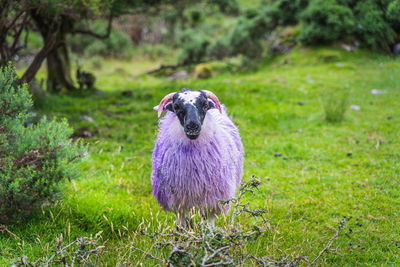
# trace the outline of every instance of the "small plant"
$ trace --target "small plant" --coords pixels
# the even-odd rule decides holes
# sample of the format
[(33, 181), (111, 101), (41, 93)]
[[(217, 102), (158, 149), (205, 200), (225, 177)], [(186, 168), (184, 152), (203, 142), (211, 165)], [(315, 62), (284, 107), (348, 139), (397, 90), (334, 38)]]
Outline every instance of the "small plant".
[(64, 119), (62, 122), (50, 121), (44, 118), (37, 125), (24, 126), (29, 124), (30, 112), (32, 101), (26, 85), (19, 86), (17, 77), (14, 69), (11, 64), (0, 71), (0, 223), (7, 223), (28, 217), (36, 206), (54, 198), (59, 191), (59, 184), (66, 179), (74, 178), (77, 173), (71, 163), (84, 155), (87, 148), (78, 142), (72, 142), (68, 137), (72, 134), (72, 130)]
[(325, 121), (332, 123), (337, 123), (343, 121), (346, 110), (347, 110), (349, 93), (341, 89), (331, 89), (323, 93), (322, 99), (322, 103), (325, 115)]

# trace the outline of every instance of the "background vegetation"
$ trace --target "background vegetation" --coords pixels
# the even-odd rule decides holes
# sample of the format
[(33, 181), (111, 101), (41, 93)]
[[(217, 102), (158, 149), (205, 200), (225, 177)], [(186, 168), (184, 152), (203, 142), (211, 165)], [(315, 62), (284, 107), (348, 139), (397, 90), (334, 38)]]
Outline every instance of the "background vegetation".
[[(5, 7), (1, 13), (0, 30), (10, 27), (6, 38), (2, 39), (1, 65), (6, 67), (11, 59), (22, 79), (11, 82), (11, 66), (4, 71), (0, 88), (1, 104), (11, 98), (13, 104), (23, 103), (20, 116), (8, 131), (21, 134), (21, 146), (7, 146), (11, 137), (0, 131), (1, 165), (0, 196), (16, 190), (8, 181), (15, 179), (15, 165), (5, 170), (4, 162), (10, 163), (34, 150), (68, 146), (81, 137), (88, 146), (88, 156), (76, 165), (80, 177), (71, 180), (69, 159), (85, 151), (80, 145), (57, 154), (57, 161), (45, 161), (50, 166), (47, 176), (35, 170), (38, 165), (26, 166), (17, 185), (28, 184), (19, 200), (29, 208), (29, 216), (22, 216), (21, 210), (6, 211), (14, 221), (5, 220), (3, 207), (13, 202), (0, 202), (0, 265), (53, 261), (111, 265), (166, 264), (171, 247), (155, 247), (151, 236), (142, 233), (171, 233), (175, 215), (162, 211), (151, 194), (151, 154), (157, 129), (157, 117), (152, 109), (167, 93), (185, 88), (194, 90), (207, 89), (215, 92), (240, 130), (246, 153), (243, 181), (248, 181), (254, 174), (261, 182), (258, 194), (243, 196), (253, 208), (265, 208), (266, 224), (249, 214), (244, 214), (236, 221), (245, 234), (258, 224), (262, 230), (257, 238), (248, 238), (235, 253), (251, 254), (280, 262), (306, 265), (322, 251), (344, 217), (346, 222), (328, 252), (316, 262), (322, 265), (400, 265), (399, 141), (400, 69), (399, 53), (400, 5), (399, 0), (385, 1), (304, 0), (238, 1), (213, 0), (193, 2), (144, 1), (134, 7), (122, 1), (98, 3), (65, 9), (65, 2), (22, 1)], [(64, 71), (51, 74), (51, 55), (69, 59), (55, 65)], [(56, 41), (42, 33), (39, 23), (44, 21)], [(217, 220), (217, 225), (223, 233), (231, 218)], [(46, 20), (34, 16), (47, 9)], [(95, 85), (79, 88), (78, 84), (93, 81)], [(53, 20), (59, 11), (66, 20)], [(57, 118), (66, 118), (73, 130), (63, 123)], [(60, 77), (67, 73), (70, 87)], [(34, 96), (34, 105), (29, 101), (28, 89)], [(67, 24), (83, 17), (82, 24)], [(35, 177), (41, 177), (43, 183), (34, 183)], [(197, 229), (196, 234), (205, 235), (202, 229)], [(61, 166), (52, 172), (55, 162)], [(39, 57), (44, 63), (35, 66)], [(45, 192), (39, 198), (34, 192)], [(30, 85), (18, 86), (21, 81)], [(2, 109), (0, 119), (6, 114)], [(148, 253), (161, 260), (152, 259)], [(253, 259), (246, 264), (256, 264)]]

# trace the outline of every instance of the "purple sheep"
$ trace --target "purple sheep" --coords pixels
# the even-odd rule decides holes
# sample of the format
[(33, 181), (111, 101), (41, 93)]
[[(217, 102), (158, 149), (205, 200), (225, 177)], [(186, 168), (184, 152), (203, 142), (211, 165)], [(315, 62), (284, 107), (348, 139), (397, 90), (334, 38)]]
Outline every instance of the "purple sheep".
[(180, 92), (167, 94), (156, 108), (159, 118), (163, 110), (167, 111), (166, 115), (159, 121), (159, 129), (152, 157), (152, 172), (151, 177), (153, 189), (153, 194), (162, 208), (167, 211), (171, 211), (177, 213), (177, 225), (186, 226), (190, 223), (189, 214), (191, 210), (199, 210), (203, 216), (213, 223), (216, 216), (227, 212), (231, 206), (220, 204), (220, 200), (233, 197), (242, 177), (243, 163), (243, 148), (238, 129), (227, 115), (225, 107), (220, 105), (218, 99), (212, 92), (204, 90), (200, 91), (190, 91), (185, 89)]

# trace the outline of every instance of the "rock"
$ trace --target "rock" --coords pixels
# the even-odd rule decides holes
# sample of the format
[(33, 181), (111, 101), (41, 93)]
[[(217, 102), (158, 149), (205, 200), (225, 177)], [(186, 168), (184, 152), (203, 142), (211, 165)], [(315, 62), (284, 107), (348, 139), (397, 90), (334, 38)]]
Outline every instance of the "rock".
[(351, 52), (355, 50), (356, 49), (352, 46), (347, 44), (342, 44), (341, 47), (345, 50), (349, 52)]
[(347, 157), (351, 157), (352, 155), (352, 153), (350, 152), (346, 154)]
[(397, 43), (394, 47), (393, 52), (395, 55), (400, 55), (400, 43)]
[(373, 89), (369, 92), (374, 95), (380, 94), (382, 94), (386, 93), (386, 91), (377, 89)]
[(84, 117), (83, 115), (81, 119), (89, 122), (92, 123), (94, 122), (94, 119), (90, 117), (85, 115)]
[(360, 106), (356, 105), (352, 105), (351, 104), (350, 109), (358, 111), (360, 111)]
[(277, 157), (281, 157), (283, 155), (280, 153), (275, 153), (275, 155), (273, 156)]
[(212, 76), (212, 72), (211, 67), (207, 64), (198, 64), (195, 68), (194, 74), (195, 78), (200, 79), (206, 79), (211, 77)]
[(305, 104), (305, 102), (301, 101), (300, 100), (297, 104), (300, 106), (304, 106)]
[(188, 72), (185, 70), (180, 70), (182, 71), (175, 72), (167, 78), (169, 79), (167, 80), (185, 80), (189, 78)]
[(92, 93), (92, 94), (97, 95), (103, 95), (106, 94), (102, 91), (97, 89), (94, 89)]
[(78, 138), (89, 138), (95, 135), (88, 129), (90, 128), (82, 127), (84, 128), (79, 128), (74, 131), (73, 136), (73, 137)]

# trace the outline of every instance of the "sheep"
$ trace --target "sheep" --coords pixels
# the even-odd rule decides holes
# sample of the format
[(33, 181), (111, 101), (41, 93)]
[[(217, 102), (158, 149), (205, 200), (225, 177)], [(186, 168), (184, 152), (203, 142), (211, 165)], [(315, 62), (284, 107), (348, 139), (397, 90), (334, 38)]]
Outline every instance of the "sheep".
[(151, 178), (153, 195), (164, 210), (175, 212), (177, 216), (176, 225), (184, 227), (190, 226), (191, 222), (189, 215), (192, 210), (200, 211), (210, 224), (214, 225), (215, 216), (228, 213), (231, 205), (222, 205), (220, 200), (234, 197), (235, 192), (241, 181), (243, 168), (243, 147), (238, 129), (228, 116), (225, 107), (212, 92), (204, 90), (194, 91), (184, 89), (179, 92), (170, 93), (163, 98), (158, 106), (154, 107), (160, 119), (162, 111), (167, 110), (166, 114), (159, 122), (159, 129), (152, 156), (152, 169)]

